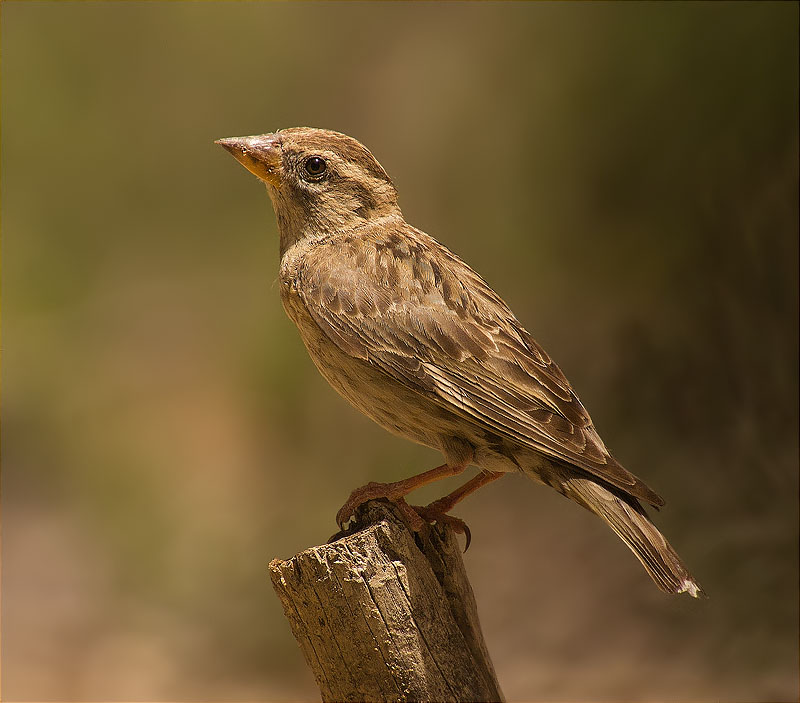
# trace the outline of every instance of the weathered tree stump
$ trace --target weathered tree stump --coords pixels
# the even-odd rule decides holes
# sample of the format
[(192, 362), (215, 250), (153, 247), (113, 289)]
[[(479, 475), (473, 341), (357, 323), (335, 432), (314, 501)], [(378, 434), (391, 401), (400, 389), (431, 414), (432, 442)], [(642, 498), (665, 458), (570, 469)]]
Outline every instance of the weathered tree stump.
[(270, 564), (271, 578), (294, 634), (317, 681), (323, 701), (502, 701), (502, 695), (481, 633), (474, 596), (466, 576), (459, 543), (451, 528), (434, 526), (422, 536), (410, 532), (390, 502), (371, 501), (359, 509), (354, 526), (346, 536), (334, 542), (306, 550), (287, 561), (275, 560)]

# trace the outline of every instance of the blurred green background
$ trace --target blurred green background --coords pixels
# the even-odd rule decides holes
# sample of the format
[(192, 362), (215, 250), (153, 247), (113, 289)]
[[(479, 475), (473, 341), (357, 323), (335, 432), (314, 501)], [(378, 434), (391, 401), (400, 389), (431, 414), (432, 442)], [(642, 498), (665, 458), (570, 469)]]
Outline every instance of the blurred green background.
[[(438, 454), (390, 436), (345, 404), (316, 372), (278, 301), (276, 226), (265, 190), (212, 140), (303, 124), (340, 130), (365, 142), (394, 178), (407, 220), (442, 240), (481, 272), (564, 369), (615, 455), (668, 499), (658, 522), (712, 597), (704, 603), (660, 594), (625, 547), (596, 518), (522, 477), (510, 476), (478, 493), (457, 510), (475, 537), (466, 559), (499, 679), (510, 701), (797, 700), (798, 691), (798, 330), (798, 4), (12, 2), (2, 4), (2, 187), (4, 340), (3, 465), (3, 700), (314, 700), (317, 692), (268, 581), (267, 562), (322, 542), (335, 530), (333, 516), (352, 488), (369, 480), (395, 480), (438, 464)], [(459, 481), (424, 490), (416, 503), (443, 494)]]

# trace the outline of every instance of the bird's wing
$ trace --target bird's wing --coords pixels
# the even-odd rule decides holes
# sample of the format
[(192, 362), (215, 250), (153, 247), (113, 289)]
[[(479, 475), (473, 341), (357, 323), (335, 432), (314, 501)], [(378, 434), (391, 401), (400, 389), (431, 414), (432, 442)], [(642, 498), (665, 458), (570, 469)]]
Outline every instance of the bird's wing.
[(500, 436), (557, 460), (572, 464), (625, 491), (658, 506), (664, 501), (610, 456), (585, 410), (559, 368), (521, 325), (500, 297), (464, 262), (427, 235), (409, 227), (401, 231), (368, 231), (318, 244), (306, 254), (295, 287), (315, 322), (340, 349), (377, 367), (386, 374), (433, 399), (448, 410), (478, 423)]

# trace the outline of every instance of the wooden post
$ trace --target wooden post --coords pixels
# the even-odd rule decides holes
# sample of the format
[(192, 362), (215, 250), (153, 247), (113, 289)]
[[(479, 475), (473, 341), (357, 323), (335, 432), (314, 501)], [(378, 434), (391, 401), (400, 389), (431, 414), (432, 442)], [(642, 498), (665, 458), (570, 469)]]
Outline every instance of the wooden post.
[(273, 585), (283, 605), (287, 619), (320, 688), (323, 701), (502, 701), (502, 695), (481, 633), (474, 596), (466, 576), (459, 541), (450, 528), (434, 526), (423, 535), (411, 533), (390, 502), (372, 500), (358, 510), (354, 532), (334, 542), (306, 550), (287, 561), (275, 560), (269, 564)]

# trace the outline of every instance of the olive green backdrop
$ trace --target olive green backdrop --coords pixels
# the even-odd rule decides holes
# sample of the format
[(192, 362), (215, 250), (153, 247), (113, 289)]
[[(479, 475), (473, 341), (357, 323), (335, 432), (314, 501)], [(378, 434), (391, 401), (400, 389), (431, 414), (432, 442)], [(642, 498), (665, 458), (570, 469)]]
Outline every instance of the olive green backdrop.
[[(798, 693), (797, 257), (798, 253), (798, 4), (709, 4), (30, 2), (2, 3), (3, 449), (3, 699), (8, 700), (312, 700), (317, 693), (268, 581), (267, 562), (325, 540), (335, 529), (333, 516), (352, 488), (369, 480), (396, 480), (437, 464), (438, 454), (392, 437), (349, 408), (317, 374), (278, 302), (276, 225), (264, 189), (212, 140), (304, 124), (341, 130), (366, 143), (395, 180), (407, 218), (451, 247), (480, 271), (562, 366), (615, 454), (668, 500), (657, 521), (712, 597), (704, 603), (660, 594), (625, 547), (593, 516), (522, 477), (509, 476), (477, 493), (455, 512), (473, 528), (473, 545), (466, 557), (490, 650), (509, 701), (796, 700)], [(450, 483), (421, 492), (420, 502), (449, 491)]]

